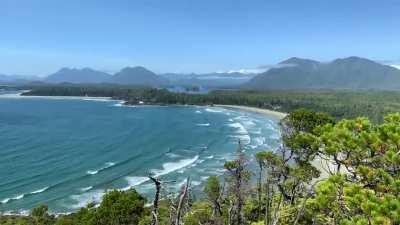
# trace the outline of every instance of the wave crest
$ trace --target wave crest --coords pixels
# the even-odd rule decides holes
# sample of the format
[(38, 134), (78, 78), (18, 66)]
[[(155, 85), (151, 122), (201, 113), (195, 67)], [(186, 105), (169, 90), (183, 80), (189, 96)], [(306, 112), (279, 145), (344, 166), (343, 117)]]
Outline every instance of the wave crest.
[(168, 174), (174, 171), (181, 169), (190, 165), (194, 163), (198, 160), (199, 156), (200, 155), (196, 155), (195, 157), (187, 159), (183, 159), (176, 162), (168, 162), (163, 164), (163, 169), (153, 169), (151, 172), (157, 177)]
[(198, 126), (210, 126), (210, 123), (201, 123), (199, 124), (195, 124)]
[(107, 162), (104, 164), (106, 165), (97, 170), (89, 170), (88, 169), (87, 174), (92, 175), (94, 175), (100, 172), (113, 166), (117, 164), (114, 162)]

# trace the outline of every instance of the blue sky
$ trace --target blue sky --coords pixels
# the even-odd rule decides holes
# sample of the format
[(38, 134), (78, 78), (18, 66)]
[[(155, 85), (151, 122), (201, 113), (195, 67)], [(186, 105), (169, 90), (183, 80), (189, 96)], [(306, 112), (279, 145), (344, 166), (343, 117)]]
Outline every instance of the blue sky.
[(13, 74), (46, 75), (55, 71), (62, 67), (89, 67), (110, 72), (114, 72), (125, 66), (142, 65), (156, 72), (208, 72), (256, 68), (260, 66), (273, 64), (290, 57), (295, 56), (326, 61), (336, 58), (355, 55), (369, 58), (396, 62), (400, 61), (400, 0), (394, 0), (253, 0), (125, 0), (0, 0), (0, 73)]

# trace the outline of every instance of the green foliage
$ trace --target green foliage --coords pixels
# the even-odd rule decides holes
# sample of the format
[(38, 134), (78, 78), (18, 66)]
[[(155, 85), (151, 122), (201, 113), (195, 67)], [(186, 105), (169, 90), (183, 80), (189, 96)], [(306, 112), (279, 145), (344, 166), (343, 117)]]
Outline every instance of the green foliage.
[(281, 122), (282, 125), (286, 127), (290, 127), (292, 129), (291, 133), (297, 133), (301, 132), (314, 133), (314, 129), (319, 126), (322, 126), (326, 124), (332, 124), (334, 123), (334, 119), (330, 116), (328, 114), (319, 112), (315, 112), (305, 109), (299, 109), (294, 111), (284, 118)]
[(210, 176), (207, 180), (207, 182), (204, 188), (204, 192), (207, 194), (208, 198), (212, 201), (216, 201), (220, 197), (221, 191), (221, 187), (217, 176)]
[[(165, 201), (160, 201), (159, 206), (159, 225), (170, 225), (169, 216), (170, 218), (170, 204), (169, 202), (164, 200)], [(150, 211), (152, 209), (148, 208), (145, 211), (144, 215), (141, 219), (139, 223), (139, 225), (147, 225), (151, 224), (152, 217)]]
[(398, 185), (400, 178), (399, 148), (400, 140), (400, 114), (393, 114), (386, 117), (383, 124), (375, 124), (364, 118), (359, 118), (352, 120), (344, 120), (334, 125), (328, 125), (320, 129), (318, 136), (323, 155), (331, 159), (336, 168), (333, 175), (328, 179), (322, 182), (317, 186), (315, 200), (316, 212), (342, 224), (400, 224), (400, 202)]
[(97, 225), (109, 225), (113, 224), (117, 225), (128, 224), (138, 224), (139, 220), (143, 213), (144, 209), (145, 199), (134, 190), (130, 190), (125, 192), (115, 190), (108, 193), (103, 199), (100, 206), (96, 209), (95, 218)]
[(193, 204), (191, 208), (190, 212), (186, 213), (186, 214), (183, 219), (183, 223), (186, 225), (193, 225), (206, 224), (210, 224), (213, 222), (212, 215), (212, 205), (207, 202), (202, 201), (198, 201)]
[(41, 205), (33, 209), (32, 210), (30, 216), (32, 217), (34, 221), (33, 223), (39, 225), (49, 225), (54, 223), (54, 217), (49, 215), (48, 212), (48, 207), (45, 205)]

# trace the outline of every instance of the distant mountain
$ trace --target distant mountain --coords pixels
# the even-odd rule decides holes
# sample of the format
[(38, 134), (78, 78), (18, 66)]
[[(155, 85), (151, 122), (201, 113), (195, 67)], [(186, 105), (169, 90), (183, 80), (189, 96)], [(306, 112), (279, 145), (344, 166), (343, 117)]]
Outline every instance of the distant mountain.
[(0, 83), (3, 84), (23, 84), (28, 83), (34, 81), (40, 80), (40, 78), (35, 76), (14, 75), (8, 75), (0, 74)]
[(313, 60), (297, 58), (291, 58), (280, 63), (283, 67), (271, 69), (256, 76), (241, 87), (248, 89), (338, 89), (400, 89), (400, 70), (390, 66), (380, 64), (371, 60), (358, 57), (347, 57), (349, 58), (337, 59), (329, 63), (323, 63)]
[(10, 76), (5, 75), (1, 74), (0, 75), (0, 81), (5, 82), (6, 81), (10, 81)]
[(240, 85), (245, 83), (257, 74), (246, 74), (235, 72), (232, 73), (215, 73), (197, 74), (193, 73), (189, 74), (169, 73), (159, 75), (169, 80), (174, 85), (191, 86), (217, 87), (232, 87)]
[(168, 84), (168, 80), (143, 67), (139, 66), (135, 67), (127, 67), (123, 69), (110, 78), (107, 82), (111, 83), (129, 85), (139, 85), (156, 87)]
[(89, 68), (77, 69), (66, 68), (62, 68), (62, 69), (53, 74), (49, 75), (44, 81), (46, 82), (55, 83), (61, 83), (65, 82), (72, 83), (101, 83), (107, 81), (112, 76), (108, 74), (103, 72), (94, 70)]

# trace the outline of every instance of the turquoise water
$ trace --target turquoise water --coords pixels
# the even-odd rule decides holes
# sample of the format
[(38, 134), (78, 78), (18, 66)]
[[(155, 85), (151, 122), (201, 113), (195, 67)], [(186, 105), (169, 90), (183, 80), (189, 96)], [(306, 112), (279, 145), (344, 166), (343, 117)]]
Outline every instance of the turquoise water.
[(103, 99), (65, 98), (28, 98), (11, 95), (0, 95), (0, 212), (23, 212), (30, 209), (40, 203), (48, 204), (51, 211), (57, 213), (74, 211), (92, 201), (99, 201), (106, 189), (126, 189), (133, 187), (150, 198), (153, 194), (153, 186), (146, 177), (150, 173), (160, 177), (164, 180), (176, 181), (165, 186), (164, 193), (177, 191), (187, 176), (191, 176), (193, 188), (200, 190), (204, 181), (211, 175), (223, 175), (223, 164), (225, 160), (233, 158), (239, 138), (244, 143), (246, 152), (251, 156), (259, 149), (276, 148), (279, 144), (278, 126), (276, 120), (256, 114), (213, 107), (172, 106), (168, 107), (150, 106), (127, 107), (118, 102)]

